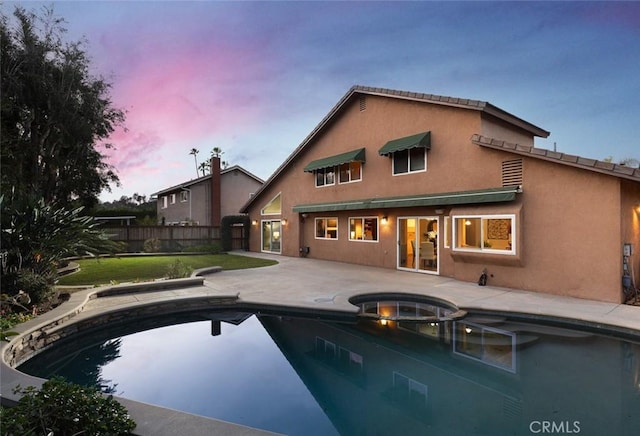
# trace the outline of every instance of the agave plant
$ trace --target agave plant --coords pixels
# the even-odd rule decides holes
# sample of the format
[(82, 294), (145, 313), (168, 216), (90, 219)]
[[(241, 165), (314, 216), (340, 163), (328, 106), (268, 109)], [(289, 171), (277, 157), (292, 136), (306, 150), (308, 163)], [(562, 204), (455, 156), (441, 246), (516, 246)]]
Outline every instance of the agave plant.
[[(69, 209), (46, 203), (42, 198), (13, 201), (8, 207), (3, 207), (2, 216), (1, 243), (3, 249), (2, 278), (3, 291), (13, 295), (17, 294), (21, 278), (31, 283), (37, 282), (33, 275), (43, 277), (52, 284), (58, 264), (63, 258), (71, 256), (114, 252), (120, 246), (112, 240), (98, 227), (98, 223), (91, 217), (82, 215), (83, 207)], [(34, 298), (34, 303), (39, 303), (38, 298)]]

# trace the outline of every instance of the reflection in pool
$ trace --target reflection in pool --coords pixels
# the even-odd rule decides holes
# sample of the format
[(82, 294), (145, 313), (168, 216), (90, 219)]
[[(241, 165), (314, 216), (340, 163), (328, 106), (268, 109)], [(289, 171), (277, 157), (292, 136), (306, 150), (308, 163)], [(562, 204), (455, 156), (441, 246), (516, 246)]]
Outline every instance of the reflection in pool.
[(561, 433), (636, 435), (640, 426), (640, 344), (582, 332), (500, 318), (470, 316), (458, 321), (432, 322), (362, 319), (351, 324), (296, 317), (208, 312), (170, 320), (179, 324), (131, 334), (131, 326), (112, 332), (115, 336), (86, 338), (59, 345), (36, 356), (18, 369), (47, 378), (56, 373), (76, 382), (97, 384), (119, 396), (291, 435), (369, 435), (373, 434), (524, 435), (543, 433), (544, 428)]

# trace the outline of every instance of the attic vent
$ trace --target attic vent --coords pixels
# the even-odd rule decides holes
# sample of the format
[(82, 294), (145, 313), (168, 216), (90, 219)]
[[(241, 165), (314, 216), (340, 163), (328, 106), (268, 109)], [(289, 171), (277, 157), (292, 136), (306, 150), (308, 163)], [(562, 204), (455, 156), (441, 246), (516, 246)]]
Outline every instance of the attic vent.
[(513, 186), (521, 186), (523, 183), (523, 159), (518, 159), (514, 160), (502, 161), (502, 187)]
[(359, 107), (360, 111), (362, 111), (366, 110), (366, 96), (362, 95), (359, 98)]

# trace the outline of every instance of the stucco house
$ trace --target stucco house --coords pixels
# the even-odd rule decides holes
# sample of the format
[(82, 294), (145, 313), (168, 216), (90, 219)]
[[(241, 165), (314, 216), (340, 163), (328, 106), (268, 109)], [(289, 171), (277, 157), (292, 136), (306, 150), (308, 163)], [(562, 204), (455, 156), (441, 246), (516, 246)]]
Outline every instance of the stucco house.
[(222, 217), (230, 215), (238, 215), (241, 208), (255, 192), (260, 189), (264, 181), (238, 165), (220, 170), (220, 158), (214, 157), (211, 161), (211, 174), (176, 185), (159, 191), (154, 194), (157, 198), (157, 213), (159, 224), (172, 225), (186, 225), (219, 226)]
[(640, 169), (535, 148), (534, 137), (547, 137), (550, 132), (486, 102), (354, 85), (241, 209), (252, 219), (250, 250), (293, 256), (305, 256), (449, 277), (459, 280), (611, 302), (623, 302), (623, 277), (640, 277)]

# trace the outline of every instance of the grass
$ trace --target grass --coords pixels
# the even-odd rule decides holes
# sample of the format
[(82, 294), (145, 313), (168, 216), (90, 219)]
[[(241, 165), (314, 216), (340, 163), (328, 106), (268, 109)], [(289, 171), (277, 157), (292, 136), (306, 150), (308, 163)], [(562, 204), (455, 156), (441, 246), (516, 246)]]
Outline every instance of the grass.
[(216, 255), (207, 255), (153, 256), (145, 256), (86, 259), (77, 261), (80, 265), (80, 271), (60, 278), (58, 285), (101, 285), (113, 283), (144, 281), (162, 278), (166, 276), (168, 266), (177, 259), (194, 269), (215, 266), (220, 266), (225, 270), (252, 268), (274, 265), (278, 261), (228, 254), (218, 254)]

